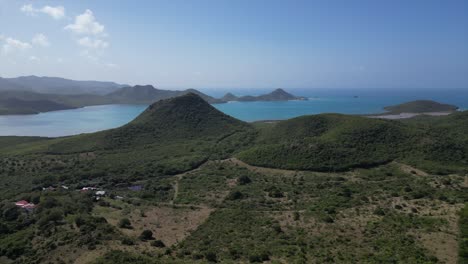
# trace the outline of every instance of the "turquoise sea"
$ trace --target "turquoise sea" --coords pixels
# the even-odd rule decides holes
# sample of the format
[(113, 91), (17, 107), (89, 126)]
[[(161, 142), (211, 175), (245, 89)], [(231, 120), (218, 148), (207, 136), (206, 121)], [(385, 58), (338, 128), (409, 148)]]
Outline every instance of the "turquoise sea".
[[(460, 90), (402, 91), (365, 91), (359, 90), (333, 91), (321, 90), (317, 91), (303, 90), (287, 90), (297, 95), (309, 97), (309, 101), (259, 102), (233, 102), (213, 105), (218, 109), (232, 116), (245, 121), (271, 120), (286, 119), (302, 115), (324, 113), (365, 114), (382, 112), (384, 106), (396, 104), (418, 99), (429, 99), (457, 105), (462, 109), (468, 109), (468, 89), (458, 89)], [(83, 133), (88, 133), (117, 127), (125, 124), (133, 119), (145, 109), (147, 105), (103, 105), (86, 107), (78, 109), (48, 112), (35, 115), (20, 115), (0, 116), (0, 136), (14, 135), (19, 136), (45, 136), (52, 137), (72, 135)], [(224, 91), (213, 91), (205, 90), (205, 92), (214, 96), (221, 96)], [(253, 91), (240, 90), (235, 94), (254, 94)], [(257, 94), (265, 92), (261, 90), (255, 90)]]

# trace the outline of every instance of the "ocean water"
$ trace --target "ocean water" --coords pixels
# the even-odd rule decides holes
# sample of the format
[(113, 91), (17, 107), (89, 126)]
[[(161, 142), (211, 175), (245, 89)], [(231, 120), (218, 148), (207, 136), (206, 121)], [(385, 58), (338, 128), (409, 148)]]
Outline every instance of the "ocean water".
[[(325, 113), (364, 114), (383, 112), (383, 107), (418, 99), (428, 99), (456, 105), (463, 109), (468, 110), (468, 89), (450, 90), (441, 89), (426, 91), (381, 91), (369, 90), (351, 91), (305, 90), (287, 90), (297, 95), (309, 97), (309, 101), (258, 102), (231, 102), (223, 104), (215, 104), (214, 107), (227, 114), (244, 121), (272, 120), (285, 119), (303, 115)], [(127, 123), (133, 119), (148, 106), (142, 105), (104, 105), (102, 106), (93, 106), (76, 109), (42, 113), (35, 115), (20, 115), (0, 116), (0, 136), (14, 135), (19, 136), (42, 136), (53, 137), (73, 135), (83, 133), (88, 133), (118, 127)], [(255, 94), (251, 91), (239, 90), (235, 94), (239, 95), (246, 94)], [(215, 96), (220, 96), (221, 92), (217, 90), (217, 94), (207, 90), (203, 91)], [(258, 94), (266, 91), (255, 90)]]

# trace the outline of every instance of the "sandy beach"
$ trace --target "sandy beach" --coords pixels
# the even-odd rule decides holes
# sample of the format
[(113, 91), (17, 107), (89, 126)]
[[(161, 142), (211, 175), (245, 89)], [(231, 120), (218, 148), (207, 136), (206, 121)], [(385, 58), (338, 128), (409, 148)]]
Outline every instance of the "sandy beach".
[(421, 115), (436, 116), (445, 116), (450, 114), (454, 112), (428, 112), (426, 113), (406, 113), (394, 114), (390, 114), (384, 115), (386, 114), (380, 115), (368, 116), (366, 117), (373, 118), (392, 119), (392, 120), (403, 119), (411, 118), (417, 116)]

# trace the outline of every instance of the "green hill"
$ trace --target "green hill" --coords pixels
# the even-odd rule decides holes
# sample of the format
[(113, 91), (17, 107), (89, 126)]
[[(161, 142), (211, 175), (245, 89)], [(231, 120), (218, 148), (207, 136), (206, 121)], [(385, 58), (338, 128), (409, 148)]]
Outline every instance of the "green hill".
[(413, 101), (397, 105), (392, 106), (388, 106), (383, 108), (391, 114), (410, 113), (417, 113), (440, 112), (451, 112), (456, 111), (459, 107), (452, 105), (439, 103), (434, 101), (428, 100), (416, 100), (418, 101)]
[(437, 170), (441, 173), (465, 168), (468, 158), (468, 138), (465, 134), (468, 122), (468, 114), (464, 112), (445, 118), (436, 118), (432, 121), (421, 123), (371, 119), (362, 117), (333, 114), (326, 114), (311, 116), (305, 116), (279, 122), (268, 129), (264, 129), (257, 143), (254, 147), (239, 154), (238, 157), (247, 163), (262, 166), (289, 169), (328, 171), (336, 171), (345, 170), (356, 167), (366, 167), (389, 162), (395, 160), (405, 160), (431, 170)]

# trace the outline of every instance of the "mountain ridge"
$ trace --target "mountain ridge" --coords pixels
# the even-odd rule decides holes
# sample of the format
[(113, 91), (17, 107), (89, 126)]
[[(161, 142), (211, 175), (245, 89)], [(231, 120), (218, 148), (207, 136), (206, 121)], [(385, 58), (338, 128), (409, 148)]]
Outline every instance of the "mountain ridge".
[[(10, 83), (20, 86), (22, 90), (26, 90), (41, 93), (64, 94), (70, 95), (83, 94), (92, 94), (103, 95), (129, 85), (124, 84), (119, 84), (114, 82), (85, 80), (84, 81), (78, 80), (74, 80), (58, 77), (39, 76), (32, 75), (28, 76), (21, 76), (13, 78), (2, 78)], [(6, 89), (0, 86), (0, 90), (12, 90), (10, 89)]]

